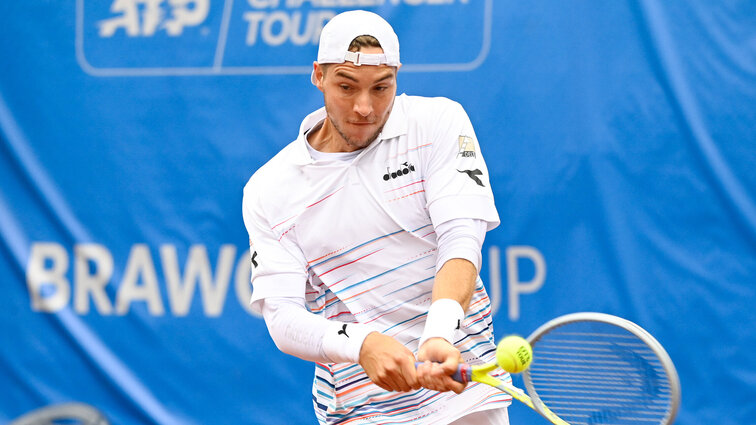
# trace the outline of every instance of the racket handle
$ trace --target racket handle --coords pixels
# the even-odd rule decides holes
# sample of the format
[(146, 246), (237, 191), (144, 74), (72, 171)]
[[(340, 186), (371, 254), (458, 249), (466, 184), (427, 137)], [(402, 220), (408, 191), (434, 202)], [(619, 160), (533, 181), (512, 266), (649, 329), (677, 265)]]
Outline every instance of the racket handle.
[(460, 363), (457, 370), (452, 376), (452, 380), (453, 379), (458, 382), (466, 384), (471, 380), (472, 370), (471, 365), (464, 363)]
[[(460, 363), (455, 373), (451, 375), (451, 378), (460, 383), (466, 384), (471, 381), (472, 371), (472, 367), (468, 364), (464, 363)], [(422, 362), (416, 362), (415, 364), (416, 368), (422, 364)]]

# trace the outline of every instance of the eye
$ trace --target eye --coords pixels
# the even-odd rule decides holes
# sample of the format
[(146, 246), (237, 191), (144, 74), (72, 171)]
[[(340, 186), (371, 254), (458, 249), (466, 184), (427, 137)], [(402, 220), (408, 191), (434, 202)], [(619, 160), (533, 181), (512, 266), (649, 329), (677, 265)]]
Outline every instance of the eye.
[(340, 84), (339, 86), (342, 91), (347, 91), (351, 90), (351, 86), (350, 86), (346, 84)]
[(381, 92), (382, 92), (388, 89), (388, 87), (386, 86), (379, 86), (375, 87), (375, 90)]

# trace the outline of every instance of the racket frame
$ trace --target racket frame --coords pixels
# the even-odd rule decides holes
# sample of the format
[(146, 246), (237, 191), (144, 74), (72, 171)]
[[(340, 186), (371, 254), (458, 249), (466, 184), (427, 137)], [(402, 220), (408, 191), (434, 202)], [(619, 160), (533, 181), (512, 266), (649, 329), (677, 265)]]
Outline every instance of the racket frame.
[[(544, 323), (526, 338), (533, 348), (542, 337), (554, 329), (576, 322), (595, 322), (613, 325), (623, 329), (633, 334), (646, 344), (658, 358), (667, 376), (670, 387), (670, 406), (661, 423), (663, 425), (672, 424), (677, 414), (680, 403), (680, 385), (679, 378), (673, 363), (664, 348), (653, 336), (640, 326), (628, 320), (608, 314), (592, 312), (580, 312), (561, 316)], [(531, 400), (532, 408), (548, 419), (548, 414), (557, 416), (547, 408), (540, 398), (531, 378), (529, 368), (522, 372), (523, 381)]]
[(537, 409), (532, 399), (520, 389), (511, 385), (492, 376), (488, 373), (500, 367), (495, 362), (478, 365), (470, 366), (469, 380), (485, 384), (496, 388), (508, 394), (529, 407), (551, 422), (556, 425), (569, 425), (569, 423), (560, 418), (550, 410), (542, 403), (541, 410)]

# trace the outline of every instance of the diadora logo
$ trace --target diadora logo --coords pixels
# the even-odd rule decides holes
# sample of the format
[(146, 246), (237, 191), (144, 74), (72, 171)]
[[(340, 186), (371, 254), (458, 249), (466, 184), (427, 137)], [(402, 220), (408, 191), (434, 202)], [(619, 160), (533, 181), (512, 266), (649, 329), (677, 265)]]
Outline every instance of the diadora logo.
[(100, 37), (112, 37), (119, 29), (123, 29), (126, 35), (130, 37), (147, 37), (152, 36), (159, 30), (163, 30), (170, 36), (180, 36), (185, 27), (201, 25), (207, 17), (210, 6), (210, 0), (114, 0), (110, 8), (110, 12), (117, 16), (99, 21), (98, 24)]
[(387, 167), (387, 173), (383, 175), (383, 181), (387, 181), (391, 179), (395, 179), (404, 175), (406, 175), (415, 171), (414, 165), (407, 162), (403, 162), (396, 171), (390, 171), (390, 167)]
[(486, 187), (485, 186), (482, 182), (479, 177), (483, 175), (482, 171), (478, 169), (473, 169), (475, 170), (456, 170), (459, 172), (465, 174), (471, 179), (478, 185), (482, 187)]

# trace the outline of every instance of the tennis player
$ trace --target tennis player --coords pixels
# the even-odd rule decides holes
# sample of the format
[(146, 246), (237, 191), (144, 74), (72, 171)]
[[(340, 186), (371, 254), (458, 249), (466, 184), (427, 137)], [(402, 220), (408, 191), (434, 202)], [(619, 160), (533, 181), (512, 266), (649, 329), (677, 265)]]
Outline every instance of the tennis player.
[(313, 396), (316, 415), (321, 424), (508, 424), (509, 396), (485, 385), (471, 384), (467, 387), (449, 378), (460, 362), (477, 363), (493, 361), (495, 351), (489, 298), (478, 275), (485, 232), (499, 225), (486, 166), (470, 120), (460, 105), (448, 99), (396, 95), (400, 59), (398, 39), (391, 26), (377, 14), (351, 10), (333, 17), (322, 30), (317, 58), (311, 76), (312, 83), (323, 93), (325, 106), (305, 117), (296, 139), (252, 176), (244, 189), (243, 216), (250, 239), (254, 309), (262, 313), (273, 341), (284, 352), (316, 363)]

